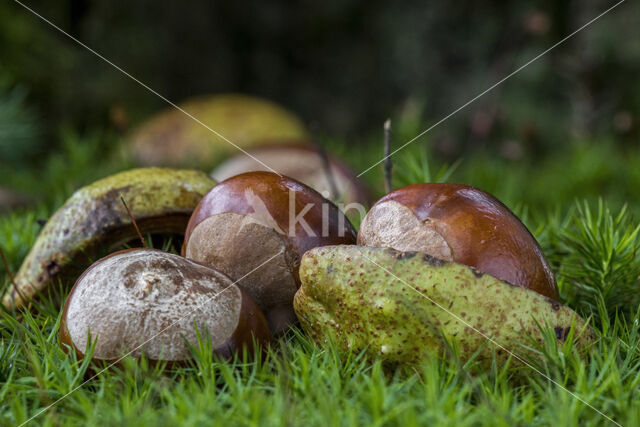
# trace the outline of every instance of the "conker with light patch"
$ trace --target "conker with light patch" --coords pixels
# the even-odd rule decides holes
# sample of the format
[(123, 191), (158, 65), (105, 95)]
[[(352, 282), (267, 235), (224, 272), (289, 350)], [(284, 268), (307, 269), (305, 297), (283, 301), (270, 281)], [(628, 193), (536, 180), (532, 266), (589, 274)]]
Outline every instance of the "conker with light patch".
[(558, 291), (554, 277), (538, 243), (521, 221), (502, 203), (490, 194), (473, 187), (454, 184), (422, 183), (407, 186), (391, 192), (376, 202), (362, 221), (358, 234), (358, 244), (366, 246), (389, 247), (403, 251), (419, 251), (438, 258), (472, 266), (481, 271), (516, 285), (531, 289), (550, 298), (558, 300)]
[(179, 256), (152, 249), (131, 249), (117, 252), (99, 260), (89, 267), (76, 282), (65, 304), (60, 327), (61, 343), (72, 348), (80, 358), (84, 357), (89, 339), (96, 342), (92, 357), (94, 361), (113, 362), (128, 354), (138, 358), (143, 352), (152, 361), (182, 362), (192, 357), (187, 342), (198, 347), (196, 327), (202, 337), (209, 336), (214, 352), (222, 357), (229, 357), (245, 348), (252, 354), (255, 350), (254, 344), (267, 345), (271, 338), (265, 318), (253, 299), (227, 276), (215, 270)]
[(225, 273), (235, 280), (251, 294), (263, 311), (273, 334), (282, 333), (297, 321), (293, 308), (293, 298), (300, 285), (298, 273), (301, 256), (309, 249), (320, 246), (356, 243), (356, 233), (349, 221), (335, 205), (311, 188), (293, 179), (268, 172), (249, 172), (232, 177), (215, 186), (201, 201), (194, 212), (187, 227), (182, 253), (186, 257), (213, 267)]

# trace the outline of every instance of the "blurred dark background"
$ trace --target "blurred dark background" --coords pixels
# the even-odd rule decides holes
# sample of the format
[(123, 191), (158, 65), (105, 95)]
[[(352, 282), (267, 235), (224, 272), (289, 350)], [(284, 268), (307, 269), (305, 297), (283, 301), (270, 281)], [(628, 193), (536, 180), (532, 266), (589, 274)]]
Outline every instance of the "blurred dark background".
[[(379, 134), (385, 117), (410, 117), (417, 134), (614, 4), (608, 1), (524, 1), (390, 2), (353, 0), (246, 2), (210, 1), (205, 2), (60, 0), (56, 1), (28, 1), (28, 5), (174, 102), (202, 93), (241, 92), (270, 98), (297, 112), (314, 131), (349, 144), (365, 144)], [(636, 82), (640, 71), (640, 4), (629, 0), (431, 132), (428, 137), (433, 151), (447, 162), (479, 152), (516, 162), (523, 158), (543, 159), (568, 145), (591, 141), (612, 141), (616, 147), (634, 147), (640, 133), (640, 85)], [(34, 16), (18, 4), (10, 1), (0, 3), (0, 168), (33, 163), (44, 154), (60, 150), (62, 132), (71, 131), (80, 138), (100, 132), (122, 134), (167, 104)]]

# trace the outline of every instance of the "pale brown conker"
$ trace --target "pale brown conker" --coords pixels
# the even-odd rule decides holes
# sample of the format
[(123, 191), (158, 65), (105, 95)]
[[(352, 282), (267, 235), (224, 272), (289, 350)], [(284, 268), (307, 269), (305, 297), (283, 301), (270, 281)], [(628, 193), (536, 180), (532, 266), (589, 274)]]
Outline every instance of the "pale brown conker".
[(251, 297), (224, 274), (185, 258), (153, 249), (129, 249), (114, 253), (95, 262), (77, 280), (67, 299), (62, 316), (60, 330), (61, 343), (73, 349), (80, 358), (84, 357), (88, 340), (97, 341), (91, 360), (112, 362), (131, 352), (132, 357), (139, 357), (143, 351), (151, 361), (182, 362), (192, 357), (186, 341), (197, 347), (198, 343), (195, 326), (202, 337), (209, 335), (214, 353), (227, 358), (246, 347), (252, 353), (255, 349), (254, 344), (266, 345), (270, 340), (270, 333), (263, 315)]
[[(255, 148), (247, 151), (250, 156), (244, 153), (240, 153), (228, 159), (211, 172), (210, 176), (219, 182), (241, 173), (256, 171), (270, 171), (266, 166), (281, 174), (297, 180), (311, 187), (333, 201), (345, 204), (356, 203), (368, 206), (371, 202), (369, 191), (356, 175), (344, 164), (330, 155), (326, 155), (326, 164), (320, 151), (309, 143), (300, 143), (295, 145), (289, 144), (276, 144)], [(330, 180), (333, 180), (334, 188)], [(338, 194), (333, 194), (334, 190)]]

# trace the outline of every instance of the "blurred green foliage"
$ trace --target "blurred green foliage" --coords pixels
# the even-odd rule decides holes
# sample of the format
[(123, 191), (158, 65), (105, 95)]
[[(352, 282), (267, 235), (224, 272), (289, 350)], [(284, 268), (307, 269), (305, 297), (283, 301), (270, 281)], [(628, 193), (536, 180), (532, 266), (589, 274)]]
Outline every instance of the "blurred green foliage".
[[(614, 4), (601, 0), (534, 3), (521, 0), (509, 2), (393, 2), (350, 0), (315, 2), (192, 2), (188, 5), (168, 1), (104, 2), (92, 0), (30, 1), (29, 6), (175, 102), (194, 95), (215, 92), (243, 92), (269, 97), (295, 110), (320, 133), (355, 139), (381, 124), (388, 115), (412, 109), (416, 102), (425, 104), (420, 116), (420, 131), (443, 117)], [(539, 157), (563, 147), (576, 138), (597, 139), (606, 134), (632, 145), (640, 134), (640, 86), (635, 83), (640, 69), (640, 42), (636, 36), (640, 23), (640, 3), (626, 2), (434, 130), (432, 140), (436, 151), (451, 161), (469, 148), (487, 150), (509, 159)], [(164, 106), (163, 102), (17, 4), (5, 1), (0, 7), (0, 69), (29, 90), (31, 100), (43, 118), (50, 136), (62, 122), (78, 128), (105, 127), (126, 128)]]
[(0, 158), (6, 164), (23, 164), (34, 160), (34, 156), (43, 151), (39, 136), (40, 122), (34, 112), (26, 103), (27, 91), (23, 87), (13, 86), (7, 81), (3, 81), (0, 74)]

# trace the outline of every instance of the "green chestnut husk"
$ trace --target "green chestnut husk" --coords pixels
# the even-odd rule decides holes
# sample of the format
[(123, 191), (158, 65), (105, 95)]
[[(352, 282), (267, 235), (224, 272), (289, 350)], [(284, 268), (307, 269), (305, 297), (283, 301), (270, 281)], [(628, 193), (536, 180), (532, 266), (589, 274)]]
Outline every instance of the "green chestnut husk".
[(120, 197), (124, 198), (142, 233), (176, 235), (183, 235), (191, 214), (201, 199), (216, 183), (200, 171), (159, 168), (140, 168), (119, 173), (97, 181), (76, 191), (66, 202), (46, 223), (17, 273), (13, 284), (4, 295), (3, 304), (7, 309), (19, 309), (55, 281), (68, 279), (72, 281), (102, 253), (112, 252), (136, 238), (136, 232)]
[(593, 331), (572, 309), (534, 291), (508, 283), (468, 266), (441, 260), (419, 252), (403, 252), (387, 248), (376, 248), (352, 245), (319, 247), (306, 252), (301, 261), (300, 272), (301, 286), (294, 297), (294, 309), (305, 332), (321, 345), (331, 341), (342, 351), (364, 352), (393, 366), (405, 364), (414, 365), (443, 354), (452, 343), (456, 346), (461, 360), (466, 361), (473, 357), (482, 364), (495, 358), (502, 363), (515, 354), (515, 365), (537, 354), (530, 349), (545, 342), (545, 330), (552, 330), (559, 347), (569, 338), (581, 353), (591, 346), (595, 339)]

